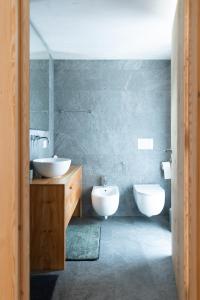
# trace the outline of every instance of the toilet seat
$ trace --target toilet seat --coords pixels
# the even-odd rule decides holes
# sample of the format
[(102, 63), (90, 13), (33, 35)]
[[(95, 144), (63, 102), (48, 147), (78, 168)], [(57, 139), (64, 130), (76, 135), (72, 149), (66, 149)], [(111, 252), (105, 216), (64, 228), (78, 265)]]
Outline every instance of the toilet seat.
[(158, 184), (136, 184), (138, 185), (134, 185), (134, 188), (136, 192), (143, 195), (147, 195), (152, 196), (156, 194), (161, 194), (165, 193), (164, 189)]
[(149, 217), (160, 214), (164, 207), (165, 203), (165, 190), (158, 184), (139, 184), (133, 186), (134, 196), (137, 206), (140, 212), (145, 215)]

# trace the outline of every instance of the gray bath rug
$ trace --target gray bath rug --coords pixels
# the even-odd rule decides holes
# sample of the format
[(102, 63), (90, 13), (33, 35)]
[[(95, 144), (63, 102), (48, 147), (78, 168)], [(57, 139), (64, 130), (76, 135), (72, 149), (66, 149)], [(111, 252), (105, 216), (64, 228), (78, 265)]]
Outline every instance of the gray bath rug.
[(92, 225), (70, 225), (67, 227), (66, 236), (66, 260), (74, 261), (78, 261), (95, 260), (99, 259), (100, 246), (100, 242), (101, 230), (100, 226), (95, 224), (90, 224)]

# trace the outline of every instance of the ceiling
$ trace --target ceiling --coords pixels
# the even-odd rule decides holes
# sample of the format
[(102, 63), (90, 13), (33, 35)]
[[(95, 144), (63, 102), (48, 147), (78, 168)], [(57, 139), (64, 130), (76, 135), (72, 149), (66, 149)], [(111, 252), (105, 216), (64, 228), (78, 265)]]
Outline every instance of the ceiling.
[[(32, 22), (39, 32), (48, 46), (54, 58), (59, 59), (170, 59), (171, 51), (171, 41), (172, 29), (176, 6), (176, 0), (30, 0), (30, 14)], [(37, 45), (33, 46), (34, 52), (37, 52)]]
[(30, 26), (30, 59), (49, 59), (49, 55), (48, 50), (43, 42), (43, 41), (38, 34), (34, 29), (34, 27)]

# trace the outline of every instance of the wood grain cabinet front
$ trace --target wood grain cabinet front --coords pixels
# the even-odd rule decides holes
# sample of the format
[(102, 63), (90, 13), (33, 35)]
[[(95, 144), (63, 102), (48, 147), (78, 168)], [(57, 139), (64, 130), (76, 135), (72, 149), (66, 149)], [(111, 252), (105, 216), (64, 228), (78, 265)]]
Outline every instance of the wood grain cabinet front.
[(66, 255), (65, 242), (67, 226), (72, 216), (81, 216), (81, 205), (82, 183), (82, 166), (72, 166), (66, 175), (59, 178), (37, 179), (32, 181), (30, 188), (30, 249), (31, 271), (51, 271), (64, 269)]

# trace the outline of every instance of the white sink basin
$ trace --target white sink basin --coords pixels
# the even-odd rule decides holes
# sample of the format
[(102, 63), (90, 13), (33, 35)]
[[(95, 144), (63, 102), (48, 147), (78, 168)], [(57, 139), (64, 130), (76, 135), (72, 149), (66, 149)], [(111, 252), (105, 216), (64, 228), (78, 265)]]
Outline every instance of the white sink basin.
[(48, 178), (56, 177), (64, 175), (69, 169), (71, 164), (71, 160), (69, 159), (54, 157), (53, 158), (49, 158), (37, 159), (33, 160), (33, 164), (37, 172), (41, 175)]

